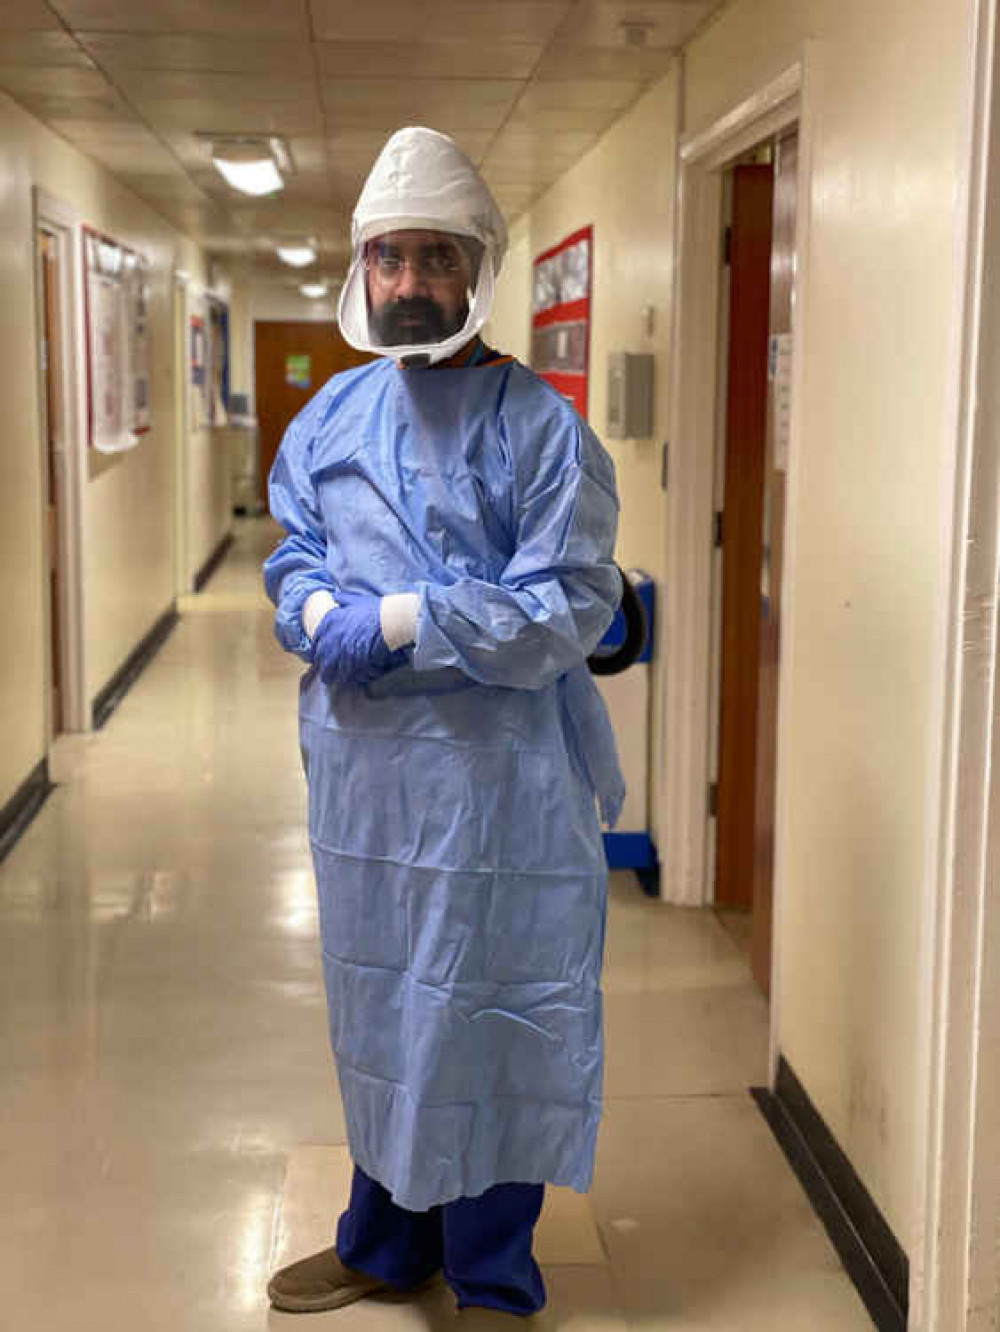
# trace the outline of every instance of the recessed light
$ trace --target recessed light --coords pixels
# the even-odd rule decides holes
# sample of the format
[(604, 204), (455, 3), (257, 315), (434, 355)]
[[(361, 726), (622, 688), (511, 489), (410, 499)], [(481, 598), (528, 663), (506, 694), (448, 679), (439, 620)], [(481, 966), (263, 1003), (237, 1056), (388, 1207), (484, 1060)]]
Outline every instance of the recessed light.
[(284, 183), (269, 145), (262, 140), (248, 140), (243, 142), (216, 142), (212, 148), (212, 159), (215, 166), (232, 188), (249, 195), (260, 196), (275, 193), (283, 188)]
[(317, 256), (317, 251), (311, 243), (301, 245), (294, 245), (278, 246), (276, 251), (280, 259), (285, 263), (294, 267), (302, 267), (307, 266), (314, 262)]

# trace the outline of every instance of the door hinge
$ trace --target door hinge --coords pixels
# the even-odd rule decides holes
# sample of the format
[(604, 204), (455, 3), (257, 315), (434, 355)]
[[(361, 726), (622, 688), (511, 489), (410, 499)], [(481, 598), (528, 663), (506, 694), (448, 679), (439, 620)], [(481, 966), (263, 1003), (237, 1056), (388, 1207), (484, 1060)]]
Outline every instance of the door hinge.
[(714, 529), (713, 542), (716, 549), (721, 548), (723, 543), (723, 511), (716, 511), (714, 515)]
[(662, 447), (660, 484), (663, 491), (667, 491), (668, 487), (669, 457), (669, 441), (664, 441)]
[(723, 264), (727, 267), (731, 265), (732, 245), (732, 226), (726, 226), (724, 230), (723, 241)]
[(708, 785), (708, 815), (711, 819), (717, 817), (718, 803), (718, 784), (713, 782)]

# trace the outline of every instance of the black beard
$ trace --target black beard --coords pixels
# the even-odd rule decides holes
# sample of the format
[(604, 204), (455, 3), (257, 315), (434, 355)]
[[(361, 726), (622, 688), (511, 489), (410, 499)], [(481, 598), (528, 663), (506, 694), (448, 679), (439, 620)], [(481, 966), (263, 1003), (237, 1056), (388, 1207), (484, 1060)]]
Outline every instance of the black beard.
[(450, 322), (441, 306), (428, 297), (417, 296), (388, 302), (377, 311), (371, 309), (369, 318), (371, 329), (378, 344), (385, 346), (433, 344), (441, 342), (461, 329), (468, 315), (468, 307), (464, 303)]

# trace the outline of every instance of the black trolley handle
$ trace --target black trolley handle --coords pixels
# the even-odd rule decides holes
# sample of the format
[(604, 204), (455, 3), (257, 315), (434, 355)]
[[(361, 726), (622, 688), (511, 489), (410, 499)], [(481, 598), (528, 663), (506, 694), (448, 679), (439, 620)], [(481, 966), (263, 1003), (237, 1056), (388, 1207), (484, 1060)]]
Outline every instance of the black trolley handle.
[(625, 622), (625, 638), (620, 646), (605, 652), (598, 650), (588, 658), (588, 665), (593, 675), (608, 676), (621, 673), (634, 663), (642, 653), (646, 640), (648, 629), (645, 609), (629, 578), (619, 566), (618, 570), (622, 579), (623, 589), (621, 609)]

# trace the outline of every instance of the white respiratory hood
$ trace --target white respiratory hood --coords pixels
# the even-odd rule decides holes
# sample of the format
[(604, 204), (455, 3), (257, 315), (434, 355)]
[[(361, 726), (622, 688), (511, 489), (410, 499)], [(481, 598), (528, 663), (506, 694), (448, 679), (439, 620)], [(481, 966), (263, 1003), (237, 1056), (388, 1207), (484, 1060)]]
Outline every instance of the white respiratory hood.
[[(352, 218), (352, 261), (338, 304), (338, 321), (345, 340), (355, 348), (400, 360), (415, 360), (431, 363), (446, 359), (471, 340), (490, 316), (495, 284), (507, 246), (506, 226), (491, 193), (475, 167), (448, 136), (427, 128), (411, 127), (393, 133), (380, 153), (363, 188)], [(365, 263), (365, 242), (391, 231), (412, 230), (440, 231), (475, 239), (484, 249), (468, 304), (468, 315), (460, 330), (433, 344), (385, 346), (375, 340), (369, 323)]]

